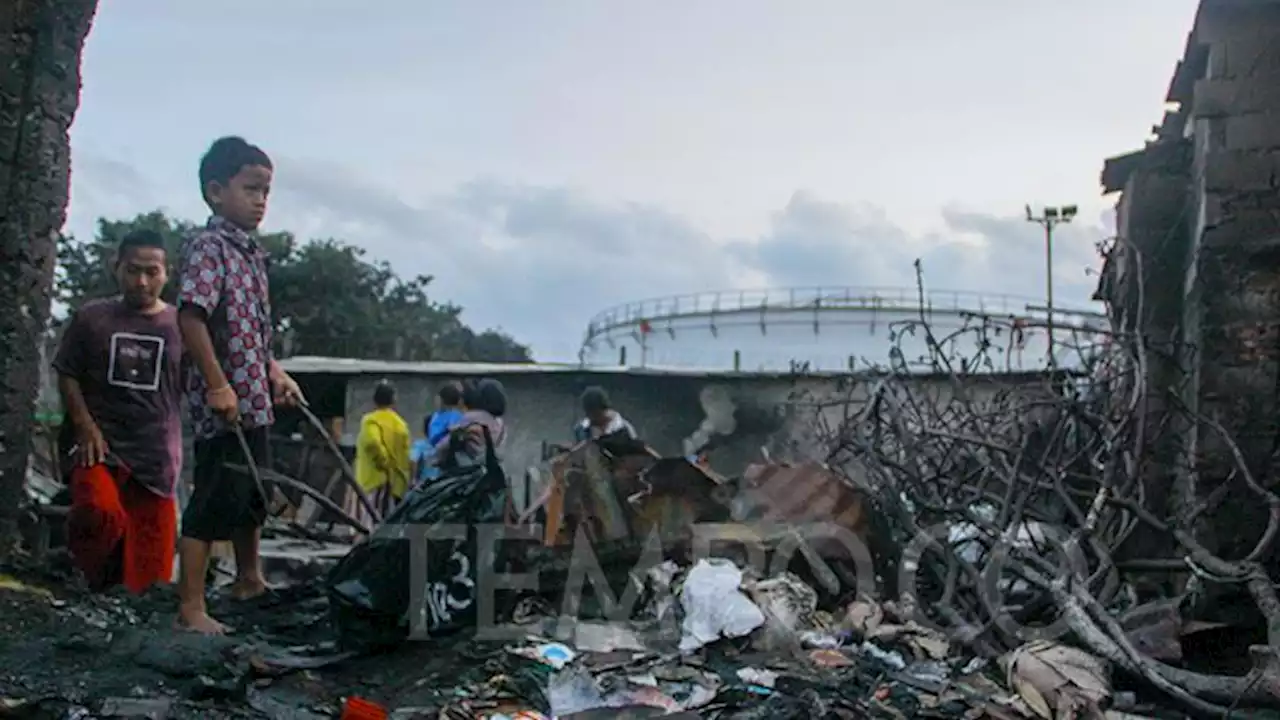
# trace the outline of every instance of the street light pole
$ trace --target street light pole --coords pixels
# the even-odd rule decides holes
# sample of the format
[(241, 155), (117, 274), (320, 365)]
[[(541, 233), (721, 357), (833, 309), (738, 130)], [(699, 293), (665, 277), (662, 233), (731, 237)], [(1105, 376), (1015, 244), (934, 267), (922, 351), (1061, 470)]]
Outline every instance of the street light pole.
[(1026, 205), (1026, 221), (1041, 225), (1044, 230), (1046, 270), (1046, 309), (1047, 317), (1046, 324), (1048, 348), (1048, 361), (1050, 371), (1056, 369), (1054, 330), (1053, 275), (1052, 242), (1054, 229), (1058, 224), (1071, 222), (1078, 212), (1078, 206), (1070, 205), (1058, 207), (1045, 207), (1038, 216), (1033, 213), (1031, 206)]

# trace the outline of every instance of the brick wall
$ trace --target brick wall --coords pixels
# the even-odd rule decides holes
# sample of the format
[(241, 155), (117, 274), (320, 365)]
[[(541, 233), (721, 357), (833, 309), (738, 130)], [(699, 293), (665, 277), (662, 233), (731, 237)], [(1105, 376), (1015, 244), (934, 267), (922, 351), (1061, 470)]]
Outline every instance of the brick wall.
[[(1251, 550), (1266, 523), (1266, 509), (1233, 473), (1235, 449), (1223, 436), (1233, 437), (1251, 472), (1261, 480), (1275, 477), (1272, 462), (1280, 437), (1277, 396), (1280, 391), (1280, 0), (1203, 0), (1167, 99), (1174, 105), (1143, 150), (1107, 160), (1102, 178), (1105, 191), (1124, 191), (1117, 206), (1118, 255), (1109, 259), (1106, 279), (1100, 287), (1119, 329), (1140, 332), (1148, 349), (1148, 389), (1145, 481), (1148, 509), (1169, 517), (1231, 481), (1226, 502), (1195, 529), (1203, 542), (1226, 557), (1239, 557)], [(1168, 556), (1174, 549), (1151, 546), (1138, 533), (1128, 549), (1132, 556)], [(1197, 413), (1192, 417), (1181, 411), (1184, 404)]]
[[(1203, 75), (1195, 81), (1190, 100), (1188, 135), (1194, 143), (1191, 230), (1191, 254), (1184, 317), (1190, 343), (1196, 347), (1188, 398), (1201, 414), (1218, 420), (1237, 442), (1255, 476), (1268, 476), (1280, 426), (1277, 416), (1280, 337), (1280, 120), (1280, 2), (1218, 8), (1208, 2), (1201, 10), (1192, 40), (1206, 57)], [(1256, 502), (1230, 502), (1202, 528), (1202, 536), (1226, 556), (1239, 556), (1253, 547), (1267, 510)], [(1200, 486), (1192, 489), (1200, 497), (1228, 479), (1234, 466), (1232, 449), (1212, 422), (1197, 425), (1189, 446)]]

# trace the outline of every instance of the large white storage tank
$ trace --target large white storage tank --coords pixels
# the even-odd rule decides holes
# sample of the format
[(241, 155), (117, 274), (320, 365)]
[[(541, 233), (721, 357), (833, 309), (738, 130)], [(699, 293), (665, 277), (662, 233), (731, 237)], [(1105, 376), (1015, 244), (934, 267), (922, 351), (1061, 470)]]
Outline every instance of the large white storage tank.
[[(784, 371), (802, 368), (817, 371), (861, 370), (887, 366), (895, 355), (913, 372), (935, 372), (926, 325), (958, 372), (1020, 372), (1042, 370), (1049, 366), (1048, 318), (1041, 301), (1034, 298), (956, 291), (925, 292), (904, 288), (788, 288), (780, 289), (717, 291), (639, 301), (604, 310), (590, 321), (580, 355), (583, 364), (682, 367), (752, 371)], [(1055, 365), (1063, 370), (1079, 363), (1080, 355), (1104, 341), (1107, 319), (1096, 311), (1058, 309), (1054, 311)]]

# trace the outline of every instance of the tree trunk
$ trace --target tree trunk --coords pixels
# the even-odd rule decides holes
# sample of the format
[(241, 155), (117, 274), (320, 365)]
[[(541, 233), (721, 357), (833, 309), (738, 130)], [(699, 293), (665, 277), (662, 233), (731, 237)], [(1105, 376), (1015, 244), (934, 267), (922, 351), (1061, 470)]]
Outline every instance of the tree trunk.
[(79, 104), (81, 52), (97, 6), (97, 0), (0, 0), (0, 561), (16, 548), (19, 512), (31, 447), (33, 417), (40, 379), (40, 346), (49, 316), (57, 237), (65, 221), (69, 190), (69, 128)]

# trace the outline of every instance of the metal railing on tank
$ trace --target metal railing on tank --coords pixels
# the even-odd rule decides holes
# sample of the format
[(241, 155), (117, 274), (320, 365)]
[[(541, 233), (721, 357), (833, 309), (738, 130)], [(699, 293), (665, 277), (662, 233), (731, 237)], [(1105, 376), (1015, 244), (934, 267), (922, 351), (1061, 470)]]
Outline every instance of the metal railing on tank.
[[(621, 304), (597, 313), (589, 322), (579, 354), (581, 362), (603, 342), (613, 347), (616, 341), (638, 340), (644, 348), (644, 337), (653, 332), (674, 333), (678, 325), (682, 329), (706, 328), (715, 336), (721, 328), (758, 324), (763, 332), (769, 325), (812, 324), (816, 333), (820, 325), (843, 325), (878, 322), (874, 316), (882, 312), (900, 317), (922, 315), (953, 323), (967, 316), (988, 316), (1018, 321), (1028, 328), (1043, 325), (1048, 316), (1038, 297), (950, 290), (921, 291), (916, 288), (894, 287), (819, 287), (720, 290), (667, 296)], [(1105, 316), (1097, 312), (1055, 308), (1055, 324), (1065, 331), (1102, 329), (1107, 325)], [(870, 315), (866, 320), (852, 316)]]
[(584, 345), (619, 330), (630, 332), (641, 322), (651, 323), (765, 312), (817, 311), (822, 312), (887, 310), (892, 311), (969, 312), (981, 314), (1020, 315), (1038, 299), (1014, 295), (945, 290), (926, 291), (923, 295), (916, 289), (897, 287), (796, 287), (782, 288), (709, 291), (641, 300), (612, 307), (597, 314), (589, 321)]

